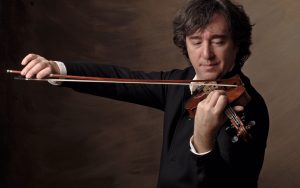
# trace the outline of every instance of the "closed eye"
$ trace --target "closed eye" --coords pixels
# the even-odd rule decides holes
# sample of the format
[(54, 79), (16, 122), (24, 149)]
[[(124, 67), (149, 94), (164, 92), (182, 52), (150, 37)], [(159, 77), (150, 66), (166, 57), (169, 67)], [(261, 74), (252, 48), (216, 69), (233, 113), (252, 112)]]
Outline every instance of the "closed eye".
[(223, 40), (214, 40), (216, 41), (212, 41), (212, 43), (217, 45), (221, 45), (225, 44), (225, 41)]
[(200, 40), (192, 40), (192, 44), (195, 45), (199, 45), (203, 42)]

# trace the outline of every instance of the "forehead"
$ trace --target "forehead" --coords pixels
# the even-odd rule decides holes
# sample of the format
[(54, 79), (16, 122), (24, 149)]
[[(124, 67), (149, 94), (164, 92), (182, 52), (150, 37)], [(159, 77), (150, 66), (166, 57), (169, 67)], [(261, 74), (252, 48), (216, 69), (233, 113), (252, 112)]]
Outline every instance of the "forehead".
[(198, 36), (204, 34), (215, 35), (219, 35), (230, 36), (230, 33), (228, 23), (223, 15), (219, 14), (215, 14), (211, 19), (210, 23), (204, 28), (200, 28), (193, 33), (188, 36)]

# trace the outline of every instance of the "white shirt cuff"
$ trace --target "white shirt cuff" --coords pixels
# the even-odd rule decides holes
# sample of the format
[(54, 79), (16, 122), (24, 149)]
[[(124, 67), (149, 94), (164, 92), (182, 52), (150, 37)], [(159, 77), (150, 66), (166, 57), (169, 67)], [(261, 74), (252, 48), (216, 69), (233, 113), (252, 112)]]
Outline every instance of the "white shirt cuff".
[[(67, 72), (66, 67), (64, 63), (59, 61), (54, 61), (58, 67), (59, 69), (59, 74), (63, 75), (67, 75)], [(48, 81), (50, 84), (58, 86), (62, 84), (62, 82), (49, 80)]]
[(64, 63), (59, 61), (54, 61), (57, 65), (59, 69), (61, 75), (67, 75), (67, 72), (66, 67)]
[(206, 152), (204, 152), (198, 153), (193, 145), (192, 141), (193, 137), (193, 135), (190, 139), (190, 151), (194, 154), (200, 156), (202, 156), (211, 152), (211, 150), (210, 150)]

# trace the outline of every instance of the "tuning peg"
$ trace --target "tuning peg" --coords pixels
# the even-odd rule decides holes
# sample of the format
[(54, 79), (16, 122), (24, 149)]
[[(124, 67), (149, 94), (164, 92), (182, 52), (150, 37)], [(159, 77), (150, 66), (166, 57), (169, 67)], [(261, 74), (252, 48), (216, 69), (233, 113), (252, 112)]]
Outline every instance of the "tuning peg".
[(241, 121), (245, 122), (245, 118), (246, 120), (244, 113), (243, 113), (241, 117), (240, 116)]
[(238, 142), (239, 139), (238, 136), (233, 136), (231, 140), (232, 143), (234, 143)]
[(246, 127), (245, 126), (246, 130), (250, 130), (254, 125), (255, 127), (256, 122), (253, 120), (251, 121), (249, 121)]
[(228, 125), (225, 129), (226, 133), (229, 133), (227, 134), (232, 135), (236, 134), (236, 130), (231, 124), (229, 127)]

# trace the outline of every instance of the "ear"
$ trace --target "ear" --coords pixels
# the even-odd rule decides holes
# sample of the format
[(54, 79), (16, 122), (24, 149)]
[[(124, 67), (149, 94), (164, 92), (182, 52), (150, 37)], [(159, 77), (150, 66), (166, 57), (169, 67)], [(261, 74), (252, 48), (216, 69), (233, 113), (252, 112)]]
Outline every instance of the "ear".
[(235, 57), (234, 60), (234, 64), (233, 62), (231, 69), (230, 67), (230, 71), (231, 71), (236, 68), (237, 64), (237, 55), (239, 51), (239, 46), (238, 45), (234, 45), (233, 52)]
[(239, 51), (239, 45), (235, 44), (234, 45), (234, 52), (236, 57)]
[(238, 55), (240, 48), (238, 47), (240, 46), (235, 44), (234, 47), (233, 51), (234, 50), (235, 59), (235, 63), (237, 60), (237, 53)]

